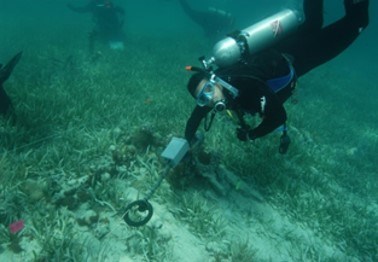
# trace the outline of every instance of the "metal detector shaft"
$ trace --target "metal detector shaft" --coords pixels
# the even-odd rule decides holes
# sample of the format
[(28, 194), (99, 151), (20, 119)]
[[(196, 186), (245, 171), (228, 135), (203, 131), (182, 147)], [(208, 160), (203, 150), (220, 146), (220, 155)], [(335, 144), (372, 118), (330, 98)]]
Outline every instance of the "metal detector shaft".
[(159, 188), (163, 180), (165, 179), (172, 167), (171, 166), (167, 166), (164, 171), (164, 172), (160, 177), (158, 181), (156, 183), (153, 188), (152, 187), (148, 193), (147, 193), (145, 198), (144, 198), (146, 201), (150, 199), (158, 188)]
[(153, 212), (153, 207), (148, 201), (153, 195), (160, 186), (162, 182), (166, 177), (169, 173), (170, 170), (178, 165), (189, 150), (189, 146), (188, 142), (184, 139), (173, 137), (169, 144), (162, 153), (162, 157), (168, 160), (166, 168), (164, 169), (164, 173), (162, 174), (157, 182), (149, 191), (144, 199), (134, 201), (127, 206), (124, 216), (123, 215), (124, 220), (128, 225), (138, 227), (144, 225), (151, 219)]

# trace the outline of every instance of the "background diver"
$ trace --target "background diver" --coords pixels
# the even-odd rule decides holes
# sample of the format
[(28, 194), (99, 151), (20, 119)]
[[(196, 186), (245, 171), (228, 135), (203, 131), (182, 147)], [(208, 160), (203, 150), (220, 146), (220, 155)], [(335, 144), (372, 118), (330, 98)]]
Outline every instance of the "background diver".
[(185, 13), (189, 18), (200, 26), (201, 26), (204, 31), (206, 36), (212, 39), (223, 36), (227, 32), (231, 31), (235, 23), (234, 17), (229, 13), (223, 10), (214, 7), (210, 7), (205, 11), (201, 11), (193, 9), (187, 2), (186, 0), (179, 0), (180, 4), (182, 7)]
[(70, 4), (67, 4), (67, 7), (71, 10), (78, 13), (92, 13), (95, 26), (91, 33), (90, 31), (89, 38), (89, 45), (90, 51), (94, 51), (94, 44), (96, 40), (100, 40), (104, 41), (109, 44), (110, 48), (115, 49), (123, 49), (124, 47), (122, 39), (122, 29), (124, 21), (124, 12), (123, 8), (116, 6), (109, 0), (91, 0), (87, 5), (80, 7), (76, 7)]
[[(195, 139), (195, 134), (202, 120), (210, 114), (210, 121), (205, 121), (205, 129), (209, 129), (216, 112), (225, 109), (229, 109), (236, 113), (239, 124), (236, 130), (237, 136), (241, 141), (254, 140), (264, 136), (282, 126), (284, 130), (280, 145), (280, 152), (285, 153), (290, 142), (289, 138), (286, 133), (286, 128), (285, 124), (287, 117), (283, 104), (291, 95), (295, 87), (297, 79), (316, 67), (334, 58), (350, 46), (359, 35), (361, 31), (367, 27), (369, 22), (368, 10), (369, 0), (344, 0), (345, 16), (331, 24), (323, 28), (323, 0), (304, 0), (304, 8), (305, 22), (301, 24), (295, 33), (286, 38), (267, 49), (245, 57), (234, 64), (216, 69), (214, 73), (219, 80), (209, 79), (209, 73), (199, 70), (191, 76), (187, 86), (189, 92), (196, 100), (197, 104), (186, 124), (185, 137), (191, 144)], [(259, 114), (262, 120), (256, 127), (252, 128), (245, 122), (243, 115), (248, 114)]]
[(22, 54), (22, 52), (20, 52), (14, 56), (5, 66), (0, 65), (0, 115), (1, 115), (5, 116), (9, 114), (12, 108), (13, 108), (11, 100), (5, 91), (3, 87), (4, 82), (8, 79), (12, 72), (14, 68), (20, 59)]

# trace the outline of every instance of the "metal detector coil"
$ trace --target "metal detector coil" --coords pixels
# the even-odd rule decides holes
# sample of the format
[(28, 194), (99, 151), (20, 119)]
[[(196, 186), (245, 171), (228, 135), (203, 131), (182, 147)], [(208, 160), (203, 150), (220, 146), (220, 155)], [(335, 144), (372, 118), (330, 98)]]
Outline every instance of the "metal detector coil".
[(153, 209), (151, 204), (145, 199), (141, 200), (137, 200), (131, 203), (126, 207), (126, 211), (124, 216), (124, 220), (127, 224), (131, 226), (138, 227), (146, 224), (151, 218), (153, 214)]
[(173, 137), (161, 155), (164, 158), (168, 160), (168, 164), (166, 167), (164, 172), (154, 186), (150, 190), (146, 195), (144, 199), (134, 201), (127, 206), (124, 214), (123, 218), (126, 223), (131, 226), (137, 227), (145, 225), (151, 218), (153, 214), (153, 207), (148, 201), (159, 187), (164, 179), (168, 174), (170, 170), (179, 164), (189, 150), (189, 143), (185, 139)]

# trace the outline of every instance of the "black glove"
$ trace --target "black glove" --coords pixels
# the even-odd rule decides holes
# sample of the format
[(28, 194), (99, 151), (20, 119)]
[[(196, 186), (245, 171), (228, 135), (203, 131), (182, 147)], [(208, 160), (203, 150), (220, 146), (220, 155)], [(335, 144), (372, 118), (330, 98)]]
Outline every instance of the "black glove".
[(192, 147), (196, 147), (204, 142), (204, 136), (201, 132), (197, 131), (191, 139), (186, 138), (186, 139), (188, 142), (192, 150), (194, 148)]
[(236, 132), (238, 139), (242, 141), (246, 141), (250, 139), (249, 138), (250, 129), (248, 126), (244, 128), (240, 127), (239, 126), (236, 130)]

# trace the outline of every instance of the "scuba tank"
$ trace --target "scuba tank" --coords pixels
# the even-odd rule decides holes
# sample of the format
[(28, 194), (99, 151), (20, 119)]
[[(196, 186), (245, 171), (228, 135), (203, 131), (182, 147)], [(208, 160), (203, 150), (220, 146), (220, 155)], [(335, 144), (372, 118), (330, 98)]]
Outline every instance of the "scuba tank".
[(215, 64), (220, 67), (223, 67), (231, 65), (239, 61), (244, 55), (255, 53), (273, 44), (289, 34), (296, 30), (303, 21), (302, 15), (299, 12), (288, 9), (282, 11), (244, 29), (235, 33), (216, 43), (213, 49), (213, 56), (206, 61), (202, 61), (203, 64), (207, 69), (210, 65)]

